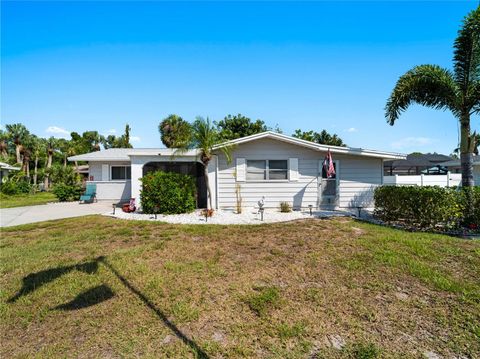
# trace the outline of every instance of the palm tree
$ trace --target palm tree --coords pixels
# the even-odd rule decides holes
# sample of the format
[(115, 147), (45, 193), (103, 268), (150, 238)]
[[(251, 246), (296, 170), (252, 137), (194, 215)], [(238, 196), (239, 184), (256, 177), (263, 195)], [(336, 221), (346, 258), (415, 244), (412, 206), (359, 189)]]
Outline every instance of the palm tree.
[(58, 145), (58, 140), (53, 137), (48, 138), (46, 141), (45, 145), (46, 143), (47, 160), (45, 176), (44, 183), (44, 187), (46, 191), (49, 187), (50, 170), (52, 166), (53, 156), (54, 153)]
[(18, 163), (22, 163), (21, 152), (22, 141), (23, 141), (28, 137), (29, 133), (29, 132), (23, 124), (18, 123), (16, 124), (12, 124), (6, 125), (6, 129), (9, 134), (10, 137), (12, 138), (16, 148), (16, 162)]
[[(421, 65), (415, 67), (400, 77), (386, 105), (386, 117), (391, 126), (408, 107), (411, 103), (415, 103), (436, 109), (450, 110), (460, 123), (460, 154), (462, 170), (462, 186), (469, 187), (474, 186), (473, 175), (473, 155), (475, 144), (475, 133), (471, 134), (470, 125), (470, 116), (480, 114), (480, 6), (475, 10), (469, 13), (465, 18), (454, 43), (453, 72), (436, 65)], [(472, 210), (473, 203), (469, 204), (468, 212)]]
[[(199, 152), (200, 161), (201, 161), (204, 167), (204, 172), (209, 202), (209, 208), (213, 210), (212, 195), (208, 174), (208, 165), (213, 157), (213, 153), (217, 145), (221, 143), (222, 139), (214, 124), (210, 121), (208, 117), (205, 119), (201, 117), (197, 117), (193, 124), (191, 126), (191, 139), (189, 143), (185, 143), (176, 150), (182, 152), (195, 147)], [(220, 148), (229, 163), (231, 160), (231, 154), (232, 146), (222, 146)]]
[(0, 155), (3, 159), (7, 159), (8, 157), (8, 144), (7, 142), (9, 137), (7, 132), (4, 131), (0, 129)]
[(38, 174), (38, 164), (41, 154), (45, 152), (45, 140), (37, 137), (36, 136), (32, 136), (32, 153), (34, 157), (34, 167), (33, 184), (37, 186)]
[(171, 114), (160, 122), (159, 127), (158, 126), (161, 137), (161, 142), (168, 148), (179, 148), (187, 146), (191, 142), (192, 138), (192, 129), (190, 124), (181, 117), (175, 114)]

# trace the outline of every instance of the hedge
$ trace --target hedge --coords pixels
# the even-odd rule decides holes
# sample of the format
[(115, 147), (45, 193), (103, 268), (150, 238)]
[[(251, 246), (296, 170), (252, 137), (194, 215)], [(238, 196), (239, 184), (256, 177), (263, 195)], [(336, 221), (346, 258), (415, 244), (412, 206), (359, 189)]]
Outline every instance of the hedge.
[(68, 201), (72, 201), (79, 200), (80, 197), (83, 191), (81, 185), (75, 184), (71, 184), (59, 183), (54, 185), (52, 191), (53, 193), (57, 198), (60, 202)]
[(149, 214), (159, 213), (162, 214), (177, 214), (190, 212), (196, 209), (196, 189), (195, 180), (192, 176), (180, 174), (172, 172), (155, 171), (147, 174), (142, 178), (141, 203), (143, 212)]
[[(389, 222), (402, 222), (408, 225), (421, 228), (432, 228), (438, 226), (442, 226), (448, 228), (457, 227), (462, 224), (476, 226), (480, 226), (480, 187), (458, 190), (451, 188), (444, 188), (436, 186), (427, 186), (423, 187), (413, 186), (381, 186), (376, 189), (374, 194), (375, 206), (375, 215), (382, 220)], [(465, 214), (467, 191), (472, 193), (475, 211), (471, 218), (466, 218)]]

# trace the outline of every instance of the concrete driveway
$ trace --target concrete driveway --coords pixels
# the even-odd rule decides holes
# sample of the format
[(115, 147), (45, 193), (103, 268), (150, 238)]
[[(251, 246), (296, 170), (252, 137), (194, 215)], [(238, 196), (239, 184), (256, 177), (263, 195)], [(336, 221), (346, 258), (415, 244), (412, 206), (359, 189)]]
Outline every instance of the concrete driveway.
[(104, 201), (100, 201), (96, 203), (86, 204), (80, 204), (76, 202), (53, 203), (41, 205), (0, 209), (0, 227), (6, 227), (57, 219), (76, 217), (95, 214), (102, 214), (112, 210), (112, 202)]

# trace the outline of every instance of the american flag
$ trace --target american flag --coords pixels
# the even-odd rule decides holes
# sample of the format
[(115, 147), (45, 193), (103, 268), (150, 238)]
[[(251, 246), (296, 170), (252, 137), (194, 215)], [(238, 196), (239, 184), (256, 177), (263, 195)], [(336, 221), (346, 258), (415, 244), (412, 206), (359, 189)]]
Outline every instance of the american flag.
[(334, 165), (330, 151), (329, 149), (327, 152), (327, 154), (323, 162), (323, 167), (326, 173), (327, 177), (328, 178), (333, 178), (331, 177), (335, 176), (335, 170)]

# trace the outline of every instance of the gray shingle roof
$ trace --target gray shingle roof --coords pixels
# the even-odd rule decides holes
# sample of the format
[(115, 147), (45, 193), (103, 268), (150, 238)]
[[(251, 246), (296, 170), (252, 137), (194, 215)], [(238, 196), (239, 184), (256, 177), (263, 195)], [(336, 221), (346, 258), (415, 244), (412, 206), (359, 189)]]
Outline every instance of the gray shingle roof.
[(151, 155), (170, 156), (174, 155), (183, 156), (195, 156), (196, 152), (195, 150), (184, 153), (175, 154), (175, 149), (159, 148), (113, 148), (94, 152), (68, 157), (68, 161), (130, 161), (130, 156), (139, 155)]

